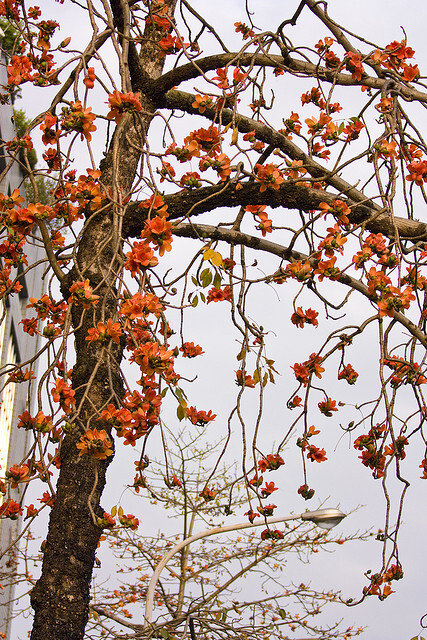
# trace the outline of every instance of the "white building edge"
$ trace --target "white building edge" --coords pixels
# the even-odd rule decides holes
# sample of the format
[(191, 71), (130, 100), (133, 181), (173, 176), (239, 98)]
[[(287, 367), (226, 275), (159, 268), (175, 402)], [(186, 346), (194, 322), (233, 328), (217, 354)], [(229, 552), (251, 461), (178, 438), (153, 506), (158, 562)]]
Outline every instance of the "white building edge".
[[(23, 332), (20, 322), (27, 314), (28, 297), (41, 298), (43, 285), (41, 267), (31, 270), (20, 278), (23, 287), (19, 294), (14, 294), (5, 305), (0, 301), (0, 390), (3, 386), (7, 376), (4, 372), (11, 369), (13, 365), (30, 360), (37, 350), (37, 339)], [(6, 385), (0, 395), (0, 477), (4, 478), (5, 472), (12, 464), (23, 462), (27, 448), (28, 433), (23, 429), (17, 429), (18, 417), (26, 410), (31, 411), (28, 383), (10, 384)], [(13, 577), (15, 567), (13, 549), (0, 560), (0, 602), (0, 633), (5, 634), (6, 640), (10, 639), (14, 592)], [(13, 112), (10, 103), (0, 106), (0, 179), (6, 168), (9, 158), (5, 152), (4, 143), (14, 138), (15, 134), (12, 117)], [(22, 516), (16, 520), (0, 519), (0, 548), (3, 553), (8, 548), (19, 533), (22, 522)], [(18, 162), (14, 164), (0, 180), (0, 193), (11, 194), (15, 188), (22, 188), (22, 175)], [(36, 262), (37, 256), (40, 260), (40, 248), (27, 242), (26, 249), (29, 264)], [(6, 68), (2, 57), (0, 68), (0, 93), (4, 93), (1, 87), (7, 84)], [(15, 489), (12, 498), (19, 501), (23, 490)], [(0, 496), (0, 505), (5, 497)], [(3, 233), (0, 227), (0, 238)]]

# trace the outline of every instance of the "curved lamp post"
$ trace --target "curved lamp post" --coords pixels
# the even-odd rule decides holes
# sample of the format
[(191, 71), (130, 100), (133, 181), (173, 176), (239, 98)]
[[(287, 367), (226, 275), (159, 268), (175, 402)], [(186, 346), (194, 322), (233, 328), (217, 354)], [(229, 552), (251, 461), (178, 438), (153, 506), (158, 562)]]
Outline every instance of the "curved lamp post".
[(211, 528), (193, 535), (183, 540), (174, 546), (162, 559), (157, 566), (150, 581), (146, 597), (145, 618), (144, 627), (150, 626), (152, 620), (152, 616), (154, 596), (155, 589), (159, 578), (162, 571), (172, 557), (183, 548), (195, 541), (215, 534), (265, 525), (269, 525), (281, 522), (297, 520), (300, 519), (312, 522), (318, 526), (325, 529), (330, 529), (340, 523), (347, 516), (339, 510), (332, 508), (314, 510), (299, 514), (280, 517), (273, 517), (264, 519), (260, 522), (236, 524)]

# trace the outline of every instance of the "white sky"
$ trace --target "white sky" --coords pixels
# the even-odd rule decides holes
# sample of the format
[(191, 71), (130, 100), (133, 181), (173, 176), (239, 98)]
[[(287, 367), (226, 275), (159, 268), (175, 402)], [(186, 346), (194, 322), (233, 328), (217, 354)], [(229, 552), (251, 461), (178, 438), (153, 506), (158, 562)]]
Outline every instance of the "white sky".
[[(405, 579), (393, 585), (397, 592), (381, 604), (376, 598), (369, 599), (358, 608), (332, 611), (333, 619), (341, 617), (350, 624), (367, 625), (368, 629), (362, 637), (366, 640), (408, 640), (419, 632), (418, 620), (427, 610), (425, 595), (425, 569), (427, 518), (425, 506), (425, 484), (417, 480), (420, 454), (416, 454), (412, 460), (413, 470), (410, 474), (414, 482), (406, 502), (405, 527), (402, 532), (400, 545), (405, 573)], [(422, 73), (426, 68), (426, 10), (424, 0), (408, 0), (404, 3), (393, 0), (330, 0), (329, 7), (330, 16), (360, 35), (384, 45), (393, 40), (403, 38), (400, 25), (404, 25), (408, 38), (408, 45), (413, 47)], [(360, 504), (366, 506), (343, 522), (339, 529), (345, 532), (382, 527), (384, 506), (379, 486), (371, 478), (368, 470), (354, 460), (349, 478), (347, 456), (333, 455), (332, 449), (328, 468), (317, 469), (315, 485), (320, 499), (325, 500), (330, 496), (328, 506), (338, 506), (347, 512)], [(313, 586), (339, 588), (348, 596), (357, 596), (366, 581), (361, 572), (370, 567), (374, 570), (380, 565), (378, 542), (340, 547), (334, 555), (319, 554), (309, 567), (290, 562), (287, 570), (296, 572), (288, 578), (296, 582), (312, 580)], [(218, 346), (218, 327), (225, 326), (227, 316), (210, 318), (211, 309), (200, 311), (190, 339), (197, 342), (197, 333), (200, 328), (200, 345), (212, 347), (208, 366), (221, 371), (226, 359), (231, 372), (237, 368), (233, 344), (226, 355)], [(230, 39), (234, 38), (234, 21), (241, 20), (247, 22), (244, 12), (245, 0), (195, 0), (193, 4), (209, 21), (220, 26)], [(300, 0), (248, 0), (256, 26), (273, 29), (281, 20), (290, 17), (298, 6)], [(275, 343), (279, 360), (286, 355), (293, 362), (301, 360), (301, 334), (290, 326), (288, 309), (281, 316), (276, 304), (276, 316), (267, 318), (279, 337)], [(51, 7), (50, 18), (65, 22), (61, 29), (61, 39), (70, 34), (77, 45), (82, 33), (80, 24), (74, 18), (76, 9), (66, 0), (62, 6), (50, 0), (43, 0), (42, 9)], [(305, 8), (297, 26), (288, 28), (287, 35), (298, 45), (301, 38), (312, 44), (327, 34), (326, 29), (312, 26), (316, 23)], [(227, 385), (222, 379), (213, 393), (202, 378), (190, 391), (198, 407), (215, 409), (215, 396), (222, 397)], [(317, 504), (303, 504), (296, 498), (292, 473), (298, 473), (290, 458), (286, 473), (292, 487), (292, 495), (282, 495), (280, 504), (285, 512), (316, 508)], [(273, 387), (265, 415), (273, 433), (283, 413), (283, 392)], [(303, 336), (307, 355), (315, 350), (320, 341), (319, 335), (309, 326)], [(299, 93), (281, 96), (284, 114), (300, 108)], [(31, 116), (36, 115), (34, 108), (42, 108), (39, 102), (35, 103), (35, 92), (24, 89), (23, 106)], [(116, 485), (102, 502), (114, 504), (122, 490)], [(351, 448), (347, 439), (337, 444), (338, 452)], [(24, 628), (20, 622), (14, 636), (24, 638)], [(126, 462), (120, 453), (115, 462), (117, 470)], [(330, 439), (331, 450), (337, 442), (336, 433)], [(364, 358), (363, 348), (353, 358)], [(364, 349), (369, 352), (370, 345), (365, 342)], [(229, 377), (232, 391), (233, 377), (232, 372)], [(206, 337), (206, 329), (211, 331), (211, 337)], [(132, 510), (126, 502), (125, 512)], [(288, 295), (283, 289), (284, 302)], [(377, 336), (371, 335), (374, 345)], [(115, 473), (112, 465), (111, 476)]]

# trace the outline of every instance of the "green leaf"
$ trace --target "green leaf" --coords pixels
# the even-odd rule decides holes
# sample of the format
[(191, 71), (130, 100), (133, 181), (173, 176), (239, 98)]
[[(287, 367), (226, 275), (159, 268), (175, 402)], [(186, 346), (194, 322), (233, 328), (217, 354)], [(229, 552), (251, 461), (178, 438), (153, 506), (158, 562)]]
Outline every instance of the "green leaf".
[(242, 360), (245, 356), (246, 355), (246, 351), (245, 347), (242, 347), (242, 348), (238, 355), (237, 354), (237, 359), (238, 361)]
[(279, 608), (278, 611), (278, 613), (281, 618), (281, 619), (285, 619), (286, 617), (286, 612), (283, 608)]
[(205, 303), (206, 299), (206, 297), (203, 292), (200, 292), (200, 297), (203, 303)]
[(198, 296), (196, 295), (195, 294), (194, 298), (193, 298), (191, 303), (192, 307), (197, 307), (198, 303)]
[(197, 286), (199, 285), (199, 283), (196, 277), (194, 276), (192, 276), (191, 279), (194, 285)]
[(181, 421), (186, 417), (186, 411), (183, 405), (179, 404), (177, 408), (177, 416), (180, 422)]
[(111, 516), (114, 517), (115, 517), (115, 516), (117, 512), (117, 507), (116, 505), (112, 507), (111, 512)]
[(172, 637), (169, 632), (169, 631), (165, 629), (161, 629), (160, 631), (160, 635), (166, 640), (167, 640)]
[(213, 278), (211, 271), (209, 269), (205, 269), (201, 272), (200, 277), (201, 283), (204, 288), (208, 287), (211, 283)]
[(217, 289), (219, 289), (221, 286), (221, 278), (219, 273), (217, 271), (216, 273), (213, 282), (213, 286)]

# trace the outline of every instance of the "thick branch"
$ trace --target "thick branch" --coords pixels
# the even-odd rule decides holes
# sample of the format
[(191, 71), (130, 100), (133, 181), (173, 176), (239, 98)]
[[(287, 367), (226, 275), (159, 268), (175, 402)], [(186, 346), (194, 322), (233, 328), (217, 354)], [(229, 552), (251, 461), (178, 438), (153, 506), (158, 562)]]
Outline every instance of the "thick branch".
[(348, 86), (367, 86), (372, 89), (382, 91), (386, 83), (389, 91), (394, 89), (405, 101), (414, 101), (427, 102), (427, 93), (417, 90), (412, 86), (399, 82), (396, 76), (396, 87), (390, 86), (390, 76), (381, 78), (364, 75), (361, 80), (353, 79), (350, 73), (344, 73), (308, 62), (304, 60), (291, 59), (285, 63), (282, 55), (272, 55), (230, 52), (197, 59), (192, 63), (185, 64), (166, 73), (150, 84), (149, 90), (159, 98), (169, 90), (183, 82), (200, 77), (200, 70), (204, 73), (215, 70), (220, 67), (232, 66), (249, 67), (247, 66), (281, 68), (290, 72), (290, 73), (319, 79), (335, 85)]
[[(302, 161), (308, 172), (315, 178), (326, 182), (340, 193), (346, 195), (355, 202), (368, 204), (374, 212), (379, 212), (380, 208), (372, 202), (368, 202), (368, 197), (338, 175), (334, 174), (311, 158), (297, 145), (288, 138), (265, 124), (254, 119), (236, 114), (225, 108), (221, 113), (222, 124), (235, 123), (241, 133), (247, 133), (254, 130), (256, 138), (282, 151), (293, 160)], [(194, 101), (194, 95), (174, 90), (170, 90), (165, 97), (164, 106), (171, 109), (178, 109), (193, 114), (196, 110), (191, 106)], [(215, 120), (216, 114), (215, 109), (206, 109), (203, 115), (211, 120)]]
[[(181, 219), (189, 215), (194, 216), (223, 207), (233, 207), (265, 204), (272, 208), (280, 208), (309, 211), (319, 208), (321, 202), (331, 203), (337, 198), (336, 194), (301, 186), (289, 181), (282, 184), (280, 189), (261, 192), (258, 182), (239, 183), (239, 189), (232, 181), (227, 185), (222, 184), (193, 190), (186, 190), (164, 196), (165, 203), (168, 205), (169, 219), (174, 220)], [(353, 224), (364, 224), (365, 228), (374, 233), (380, 233), (394, 240), (397, 231), (401, 240), (408, 239), (414, 242), (427, 241), (427, 224), (404, 218), (393, 218), (377, 209), (372, 210), (372, 201), (358, 203), (350, 199), (342, 198), (351, 209), (350, 220)], [(128, 205), (123, 230), (124, 237), (138, 237), (143, 229), (145, 218), (137, 202)]]
[[(309, 260), (315, 267), (315, 262), (306, 255), (300, 252), (262, 238), (251, 236), (251, 235), (230, 229), (220, 228), (209, 225), (180, 224), (173, 229), (174, 235), (196, 239), (205, 238), (222, 241), (234, 245), (242, 245), (255, 250), (266, 252), (279, 257), (284, 260), (291, 261), (304, 261)], [(352, 277), (347, 274), (343, 273), (338, 277), (337, 282), (357, 291), (373, 302), (378, 299), (370, 293), (367, 286), (359, 280)], [(427, 349), (427, 337), (419, 328), (400, 312), (394, 312), (394, 318), (402, 325)]]

